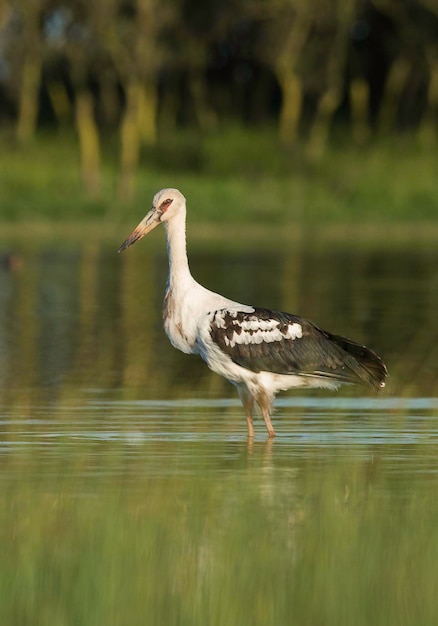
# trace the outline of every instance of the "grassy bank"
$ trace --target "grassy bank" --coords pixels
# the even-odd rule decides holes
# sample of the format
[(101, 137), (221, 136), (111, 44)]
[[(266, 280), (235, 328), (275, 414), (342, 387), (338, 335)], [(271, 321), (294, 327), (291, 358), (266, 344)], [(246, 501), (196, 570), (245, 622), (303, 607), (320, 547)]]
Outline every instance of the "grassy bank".
[(432, 150), (419, 150), (410, 140), (399, 138), (360, 149), (347, 144), (339, 144), (328, 152), (319, 163), (310, 164), (299, 149), (293, 152), (280, 147), (273, 132), (249, 133), (230, 131), (202, 139), (183, 135), (144, 152), (138, 175), (135, 196), (128, 200), (117, 196), (117, 166), (115, 146), (108, 144), (104, 149), (102, 172), (102, 192), (98, 198), (87, 198), (81, 183), (77, 143), (74, 137), (43, 136), (25, 148), (18, 148), (4, 139), (0, 143), (0, 221), (4, 224), (22, 222), (73, 222), (86, 220), (115, 225), (134, 221), (149, 208), (152, 193), (163, 186), (175, 186), (181, 188), (189, 200), (193, 224), (250, 224), (260, 227), (296, 224), (348, 226), (378, 224), (427, 225), (437, 223), (438, 205), (436, 190), (437, 152)]

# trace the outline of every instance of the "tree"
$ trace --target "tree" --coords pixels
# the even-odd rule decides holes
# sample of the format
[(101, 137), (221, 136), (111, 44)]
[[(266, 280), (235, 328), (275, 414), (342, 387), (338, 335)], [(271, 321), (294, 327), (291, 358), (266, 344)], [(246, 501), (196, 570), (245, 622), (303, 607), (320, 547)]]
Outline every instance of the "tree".
[(116, 69), (124, 94), (124, 111), (120, 128), (120, 169), (119, 190), (120, 196), (130, 196), (133, 191), (135, 173), (138, 167), (141, 143), (154, 144), (157, 136), (158, 80), (158, 73), (162, 64), (164, 51), (163, 32), (168, 27), (175, 13), (171, 3), (164, 0), (107, 0), (102, 10), (105, 14), (99, 34), (104, 47)]
[[(327, 147), (329, 131), (333, 116), (342, 101), (344, 93), (345, 70), (351, 29), (357, 6), (357, 0), (332, 0), (328, 2), (323, 0), (316, 11), (315, 37), (323, 40), (321, 54), (323, 73), (321, 80), (322, 87), (319, 92), (316, 111), (310, 131), (308, 143), (308, 154), (312, 159), (319, 158)], [(317, 70), (315, 66), (313, 70), (316, 74)]]
[(420, 0), (420, 4), (424, 11), (427, 27), (423, 26), (422, 32), (427, 36), (422, 37), (425, 57), (428, 69), (428, 79), (426, 103), (425, 109), (419, 127), (419, 138), (422, 144), (431, 146), (437, 144), (438, 134), (438, 2), (435, 0)]
[(35, 133), (37, 123), (39, 107), (39, 97), (43, 60), (43, 39), (41, 29), (42, 18), (46, 4), (45, 0), (18, 0), (15, 5), (15, 17), (19, 24), (19, 33), (15, 41), (14, 59), (18, 72), (19, 79), (18, 96), (18, 112), (16, 130), (16, 135), (19, 142), (24, 143), (31, 139)]
[(271, 1), (265, 0), (254, 5), (251, 10), (256, 17), (260, 20), (261, 32), (258, 54), (259, 58), (271, 68), (279, 84), (282, 95), (282, 100), (279, 118), (279, 136), (282, 142), (288, 145), (292, 145), (297, 141), (303, 103), (303, 81), (301, 69), (314, 18), (313, 1), (299, 0), (277, 0)]
[(80, 144), (82, 177), (87, 191), (91, 196), (97, 196), (101, 189), (101, 161), (100, 138), (95, 116), (95, 99), (90, 88), (90, 80), (96, 61), (101, 53), (100, 44), (95, 31), (95, 15), (93, 11), (94, 3), (85, 4), (80, 0), (69, 3), (68, 7), (57, 8), (57, 11), (62, 11), (64, 23), (63, 31), (63, 49), (69, 63), (70, 75), (75, 93), (75, 120)]
[(424, 28), (420, 28), (421, 19), (419, 11), (420, 7), (418, 1), (406, 2), (399, 2), (399, 0), (373, 0), (374, 7), (391, 21), (394, 33), (392, 47), (389, 51), (391, 59), (391, 64), (386, 80), (383, 98), (379, 113), (379, 131), (386, 134), (393, 131), (400, 117), (401, 106), (407, 104), (408, 100), (418, 100), (419, 94), (419, 83), (418, 79), (421, 75), (426, 79), (427, 69), (423, 47)]

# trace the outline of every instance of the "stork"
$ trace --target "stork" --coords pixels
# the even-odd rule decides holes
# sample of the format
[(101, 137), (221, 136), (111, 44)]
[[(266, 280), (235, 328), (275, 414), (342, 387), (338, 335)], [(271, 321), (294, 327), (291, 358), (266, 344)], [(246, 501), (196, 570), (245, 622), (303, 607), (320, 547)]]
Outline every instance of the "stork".
[(164, 329), (172, 345), (186, 354), (199, 354), (211, 370), (223, 376), (236, 386), (245, 411), (249, 438), (254, 438), (253, 413), (256, 404), (262, 415), (270, 438), (275, 435), (271, 420), (273, 400), (278, 391), (292, 388), (313, 387), (336, 389), (343, 383), (361, 383), (377, 389), (384, 387), (388, 373), (385, 364), (372, 350), (349, 339), (324, 331), (304, 318), (284, 312), (240, 304), (203, 287), (191, 276), (186, 249), (186, 199), (178, 189), (165, 188), (155, 194), (151, 209), (119, 248), (121, 252), (143, 237), (158, 225), (163, 224), (166, 230), (169, 270), (163, 310)]

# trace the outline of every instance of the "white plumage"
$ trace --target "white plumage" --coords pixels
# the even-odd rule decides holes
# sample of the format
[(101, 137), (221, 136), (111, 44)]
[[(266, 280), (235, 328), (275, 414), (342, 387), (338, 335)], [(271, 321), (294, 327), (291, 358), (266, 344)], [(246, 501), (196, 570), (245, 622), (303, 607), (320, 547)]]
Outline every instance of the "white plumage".
[(152, 208), (121, 246), (119, 252), (130, 246), (162, 222), (166, 229), (169, 264), (169, 274), (164, 303), (163, 316), (165, 330), (173, 346), (183, 352), (199, 354), (213, 371), (223, 376), (236, 386), (245, 409), (249, 438), (254, 436), (253, 419), (254, 403), (260, 408), (270, 437), (275, 436), (270, 417), (273, 398), (278, 391), (296, 387), (320, 387), (337, 388), (342, 382), (361, 382), (377, 388), (384, 386), (387, 370), (381, 359), (369, 349), (348, 339), (323, 331), (307, 320), (291, 314), (248, 306), (235, 302), (205, 288), (195, 281), (190, 272), (186, 249), (186, 199), (177, 189), (163, 189), (154, 196)]

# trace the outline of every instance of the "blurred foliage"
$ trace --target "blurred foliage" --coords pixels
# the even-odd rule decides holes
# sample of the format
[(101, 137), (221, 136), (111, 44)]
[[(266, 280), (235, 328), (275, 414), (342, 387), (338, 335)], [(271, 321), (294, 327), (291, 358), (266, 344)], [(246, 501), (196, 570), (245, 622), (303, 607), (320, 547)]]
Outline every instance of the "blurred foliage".
[[(17, 142), (27, 145), (39, 127), (48, 126), (64, 131), (75, 125), (79, 142), (82, 177), (87, 193), (95, 198), (102, 192), (102, 139), (110, 134), (118, 133), (119, 194), (125, 198), (133, 194), (136, 173), (143, 151), (158, 143), (163, 146), (175, 143), (175, 132), (187, 128), (203, 136), (228, 124), (277, 127), (281, 143), (290, 147), (301, 143), (306, 160), (317, 161), (324, 155), (335, 126), (341, 124), (352, 141), (362, 147), (374, 136), (408, 128), (417, 133), (420, 145), (435, 146), (438, 126), (438, 6), (435, 0), (233, 0), (227, 2), (190, 0), (106, 0), (102, 3), (79, 0), (5, 0), (0, 5), (0, 123), (13, 128)], [(196, 153), (185, 154), (188, 165), (197, 166)]]
[[(71, 133), (65, 132), (62, 138), (43, 133), (37, 141), (27, 145), (25, 150), (4, 138), (0, 140), (0, 168), (3, 174), (0, 189), (0, 213), (4, 240), (6, 223), (26, 220), (33, 230), (23, 229), (16, 236), (34, 236), (37, 222), (46, 222), (53, 230), (56, 222), (99, 219), (99, 234), (111, 228), (114, 236), (118, 224), (138, 221), (148, 210), (153, 192), (164, 187), (179, 187), (188, 198), (190, 230), (199, 232), (210, 224), (245, 223), (246, 238), (254, 229), (287, 225), (278, 235), (288, 235), (299, 224), (308, 224), (315, 228), (350, 224), (375, 226), (376, 235), (382, 235), (382, 225), (391, 223), (393, 236), (395, 223), (408, 225), (406, 235), (412, 238), (414, 224), (417, 231), (426, 225), (429, 236), (437, 234), (436, 174), (438, 166), (438, 153), (433, 148), (419, 147), (408, 136), (376, 141), (365, 148), (355, 146), (340, 137), (316, 162), (306, 162), (302, 146), (292, 149), (280, 144), (274, 130), (253, 131), (231, 128), (220, 132), (212, 132), (206, 137), (187, 131), (180, 131), (166, 142), (141, 150), (136, 189), (129, 200), (117, 197), (116, 190), (118, 165), (114, 158), (114, 141), (105, 139), (101, 170), (101, 189), (98, 197), (90, 197), (83, 188), (78, 168), (80, 153)], [(233, 239), (234, 231), (230, 228), (226, 238)], [(360, 238), (364, 230), (356, 229), (355, 237)]]

